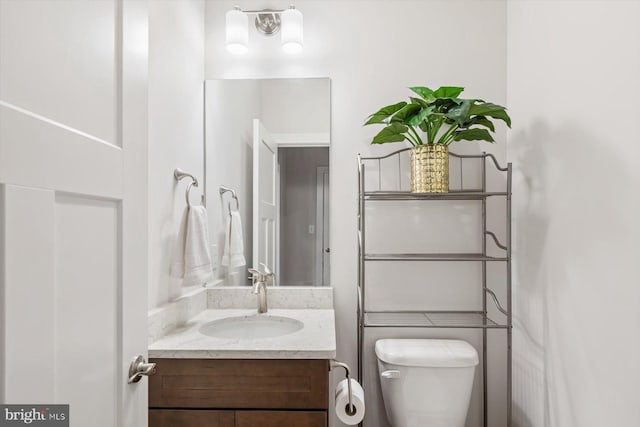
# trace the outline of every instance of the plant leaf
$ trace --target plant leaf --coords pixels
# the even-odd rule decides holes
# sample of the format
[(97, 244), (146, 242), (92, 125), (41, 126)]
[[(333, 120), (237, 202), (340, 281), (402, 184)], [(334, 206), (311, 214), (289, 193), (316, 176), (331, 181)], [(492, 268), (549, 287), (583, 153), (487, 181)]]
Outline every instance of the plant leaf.
[(453, 120), (458, 122), (461, 127), (467, 118), (468, 113), (469, 109), (473, 102), (473, 100), (462, 100), (461, 104), (455, 105), (448, 109), (447, 113), (445, 115), (448, 119)]
[(438, 111), (445, 112), (454, 107), (461, 104), (464, 100), (459, 98), (437, 98), (433, 103), (438, 109)]
[(458, 141), (465, 140), (469, 141), (476, 140), (481, 140), (491, 142), (495, 142), (491, 135), (487, 129), (481, 129), (475, 128), (473, 129), (469, 129), (458, 131), (454, 133), (454, 141)]
[(434, 101), (436, 99), (434, 95), (433, 96), (434, 91), (426, 87), (410, 87), (409, 89), (413, 91), (413, 92), (417, 94), (429, 103)]
[(430, 104), (424, 100), (419, 98), (411, 97), (410, 96), (411, 103), (419, 105), (423, 107), (428, 107)]
[(506, 112), (506, 108), (502, 106), (490, 103), (484, 103), (480, 104), (475, 104), (471, 106), (468, 113), (468, 117), (470, 118), (475, 115), (482, 116), (487, 116), (504, 121), (508, 127), (511, 127), (511, 120), (509, 116)]
[(421, 109), (420, 105), (414, 104), (407, 104), (395, 113), (391, 118), (391, 122), (400, 122), (406, 124), (409, 118), (418, 113)]
[(464, 128), (468, 128), (474, 125), (478, 125), (486, 127), (492, 131), (493, 132), (495, 132), (495, 127), (492, 121), (487, 118), (484, 116), (476, 116), (466, 121), (459, 127)]
[(434, 92), (433, 91), (433, 96), (437, 98), (456, 98), (464, 91), (464, 87), (454, 87), (444, 86), (439, 88)]
[(392, 142), (400, 142), (406, 139), (404, 135), (408, 130), (408, 126), (398, 122), (394, 122), (382, 129), (373, 139), (371, 143), (374, 144), (380, 144)]
[(439, 132), (445, 120), (445, 116), (440, 113), (433, 113), (428, 115), (427, 119), (429, 123), (428, 142), (430, 144), (434, 143)]
[(408, 104), (404, 101), (395, 104), (389, 105), (382, 108), (378, 111), (374, 113), (369, 116), (367, 122), (363, 125), (378, 124), (386, 124), (388, 118), (394, 114)]
[(420, 126), (423, 121), (434, 111), (434, 107), (433, 106), (430, 106), (423, 108), (416, 114), (409, 118), (406, 122), (408, 125), (413, 126)]

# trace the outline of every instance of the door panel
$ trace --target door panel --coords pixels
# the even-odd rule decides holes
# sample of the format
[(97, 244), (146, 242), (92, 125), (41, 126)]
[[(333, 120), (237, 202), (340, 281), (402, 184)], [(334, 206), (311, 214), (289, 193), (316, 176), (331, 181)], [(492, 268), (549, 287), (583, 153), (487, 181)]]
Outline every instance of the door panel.
[(0, 182), (12, 183), (32, 187), (115, 198), (122, 197), (123, 185), (123, 174), (122, 149), (110, 143), (97, 139), (78, 130), (35, 114), (0, 99), (0, 178)]
[(118, 390), (118, 379), (122, 376), (119, 370), (120, 344), (118, 315), (120, 311), (120, 235), (121, 226), (119, 203), (112, 201), (57, 194), (54, 203), (55, 262), (54, 335), (56, 339), (54, 356), (56, 381), (53, 396), (63, 396), (73, 410), (73, 421), (79, 425), (93, 425), (96, 413), (102, 413), (105, 408), (111, 408), (100, 416), (102, 425), (116, 425)]
[(62, 2), (0, 2), (0, 296), (0, 318), (5, 319), (0, 329), (0, 397), (3, 402), (19, 404), (70, 404), (70, 426), (142, 426), (147, 424), (147, 380), (130, 386), (126, 381), (130, 359), (139, 354), (146, 355), (147, 239), (147, 2), (143, 0), (108, 0), (97, 2), (70, 0)]
[(0, 184), (0, 214), (3, 218), (0, 234), (0, 252), (4, 268), (0, 269), (4, 298), (0, 310), (4, 312), (3, 327), (4, 342), (0, 347), (3, 351), (0, 355), (1, 369), (6, 368), (5, 372), (0, 372), (0, 397), (3, 402), (51, 402), (55, 383), (54, 368), (55, 334), (47, 326), (53, 323), (55, 312), (53, 303), (55, 294), (55, 287), (46, 285), (55, 274), (55, 260), (51, 255), (54, 250), (54, 194), (49, 191)]
[(276, 273), (276, 282), (278, 278), (278, 223), (277, 225), (279, 192), (278, 147), (268, 131), (262, 124), (259, 119), (254, 119), (253, 136), (254, 140), (253, 179), (254, 194), (253, 199), (253, 262), (255, 268), (263, 263)]
[(121, 1), (115, 0), (88, 1), (83, 0), (67, 0), (63, 1), (0, 1), (0, 51), (2, 55), (0, 82), (2, 100), (36, 114), (111, 143), (120, 144), (117, 129), (118, 105), (118, 82), (120, 67), (117, 57), (119, 49), (118, 36), (120, 25)]

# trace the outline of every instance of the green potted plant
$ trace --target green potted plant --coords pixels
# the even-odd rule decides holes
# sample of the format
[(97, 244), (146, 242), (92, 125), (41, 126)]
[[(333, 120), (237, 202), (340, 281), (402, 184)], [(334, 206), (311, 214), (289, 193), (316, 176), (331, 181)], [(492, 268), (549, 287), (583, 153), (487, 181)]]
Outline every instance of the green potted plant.
[(448, 192), (448, 174), (449, 167), (448, 146), (455, 141), (471, 141), (478, 140), (493, 143), (492, 132), (496, 132), (492, 119), (501, 120), (510, 127), (512, 122), (504, 107), (478, 99), (466, 99), (458, 98), (465, 88), (444, 86), (434, 90), (424, 87), (409, 87), (418, 97), (411, 97), (409, 102), (404, 101), (384, 107), (369, 116), (364, 125), (380, 124), (385, 126), (372, 140), (371, 144), (380, 144), (407, 141), (413, 146), (411, 152), (411, 192)]

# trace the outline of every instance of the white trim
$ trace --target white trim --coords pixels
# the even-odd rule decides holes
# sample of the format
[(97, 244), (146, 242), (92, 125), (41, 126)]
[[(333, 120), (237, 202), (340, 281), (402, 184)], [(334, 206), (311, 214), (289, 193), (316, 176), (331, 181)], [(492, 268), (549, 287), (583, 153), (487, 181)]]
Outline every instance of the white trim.
[(280, 146), (291, 147), (321, 147), (330, 146), (330, 133), (275, 133), (271, 135), (276, 144)]

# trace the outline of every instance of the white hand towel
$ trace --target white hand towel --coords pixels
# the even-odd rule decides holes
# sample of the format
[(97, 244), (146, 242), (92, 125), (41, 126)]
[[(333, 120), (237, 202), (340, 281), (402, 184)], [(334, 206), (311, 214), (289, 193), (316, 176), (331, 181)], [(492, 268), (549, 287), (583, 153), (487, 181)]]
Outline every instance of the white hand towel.
[(246, 260), (244, 256), (242, 223), (240, 214), (236, 209), (235, 211), (231, 211), (229, 216), (226, 216), (226, 221), (227, 223), (223, 256), (221, 260), (221, 265), (226, 266), (231, 269), (246, 265)]
[(188, 213), (188, 208), (185, 207), (180, 220), (178, 233), (174, 242), (171, 258), (170, 275), (173, 277), (181, 279), (184, 277), (184, 271), (185, 267), (184, 262), (185, 244)]
[(184, 273), (183, 286), (204, 285), (208, 281), (212, 279), (213, 272), (209, 249), (208, 223), (207, 212), (205, 206), (193, 206), (189, 208), (186, 227), (186, 233), (184, 251)]

